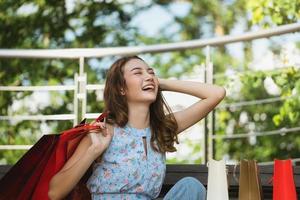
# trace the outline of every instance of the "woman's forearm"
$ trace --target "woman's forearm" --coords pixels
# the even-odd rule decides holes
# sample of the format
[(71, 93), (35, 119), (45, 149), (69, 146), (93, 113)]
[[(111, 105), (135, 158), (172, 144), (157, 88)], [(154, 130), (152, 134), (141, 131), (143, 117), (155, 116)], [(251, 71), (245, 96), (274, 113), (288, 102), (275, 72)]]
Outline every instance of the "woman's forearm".
[(175, 112), (174, 115), (178, 125), (177, 133), (181, 133), (183, 131), (196, 123), (202, 119), (217, 106), (220, 102), (225, 96), (225, 89), (222, 87), (214, 85), (190, 81), (170, 80), (163, 79), (159, 79), (160, 86), (162, 90), (178, 92), (188, 94), (202, 99), (182, 110)]
[(162, 90), (169, 91), (171, 91), (183, 93), (198, 97), (202, 99), (213, 98), (218, 98), (222, 99), (225, 95), (225, 89), (222, 87), (210, 84), (203, 83), (190, 81), (173, 80), (165, 79), (159, 79), (160, 86)]
[(95, 158), (91, 152), (87, 151), (85, 152), (81, 158), (80, 158), (70, 167), (66, 169), (63, 169), (56, 174), (51, 180), (49, 186), (49, 190), (48, 195), (51, 200), (64, 198), (75, 186), (91, 165), (95, 159)]

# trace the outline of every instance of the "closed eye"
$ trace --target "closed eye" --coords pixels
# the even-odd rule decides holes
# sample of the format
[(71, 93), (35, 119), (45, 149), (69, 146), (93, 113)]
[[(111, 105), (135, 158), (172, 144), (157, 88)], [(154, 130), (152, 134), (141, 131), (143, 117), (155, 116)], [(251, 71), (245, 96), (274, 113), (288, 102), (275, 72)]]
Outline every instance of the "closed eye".
[(148, 68), (148, 73), (151, 74), (155, 75), (155, 73), (153, 69), (154, 68)]
[[(133, 75), (134, 74), (135, 75), (139, 75), (143, 74), (142, 69), (140, 68), (135, 68), (130, 71), (134, 71)], [(152, 68), (148, 68), (147, 72), (152, 75), (155, 75), (155, 73), (153, 69)]]

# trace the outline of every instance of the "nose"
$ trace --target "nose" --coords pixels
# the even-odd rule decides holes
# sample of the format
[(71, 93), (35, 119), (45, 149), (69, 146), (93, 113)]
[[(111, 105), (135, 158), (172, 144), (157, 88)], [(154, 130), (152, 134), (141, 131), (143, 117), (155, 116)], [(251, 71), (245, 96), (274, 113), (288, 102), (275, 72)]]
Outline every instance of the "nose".
[(153, 75), (149, 73), (145, 73), (145, 80), (149, 81), (153, 81)]

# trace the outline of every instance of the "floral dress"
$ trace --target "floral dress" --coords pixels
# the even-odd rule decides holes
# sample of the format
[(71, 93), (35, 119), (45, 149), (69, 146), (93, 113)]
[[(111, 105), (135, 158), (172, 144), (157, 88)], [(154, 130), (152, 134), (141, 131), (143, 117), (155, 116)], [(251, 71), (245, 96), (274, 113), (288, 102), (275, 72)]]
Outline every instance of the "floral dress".
[[(154, 199), (159, 195), (164, 178), (166, 169), (165, 160), (165, 154), (159, 153), (153, 150), (150, 144), (151, 135), (151, 131), (149, 127), (144, 129), (137, 129), (127, 125), (124, 127), (114, 127), (114, 135), (109, 146), (102, 156), (101, 162), (95, 163), (93, 167), (93, 173), (87, 182), (87, 186), (91, 193), (93, 200), (134, 200), (141, 199), (143, 200)], [(145, 150), (143, 139), (146, 138), (147, 152)]]

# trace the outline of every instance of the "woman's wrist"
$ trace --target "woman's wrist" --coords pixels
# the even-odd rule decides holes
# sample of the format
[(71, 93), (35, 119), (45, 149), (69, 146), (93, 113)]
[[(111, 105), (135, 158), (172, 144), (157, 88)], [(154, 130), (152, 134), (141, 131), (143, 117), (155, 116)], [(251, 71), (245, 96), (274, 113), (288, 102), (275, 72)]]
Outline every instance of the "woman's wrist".
[(159, 86), (162, 91), (167, 90), (166, 79), (158, 78), (159, 84)]
[(164, 81), (160, 78), (156, 78), (158, 79), (159, 88), (162, 90), (163, 90), (162, 81)]

